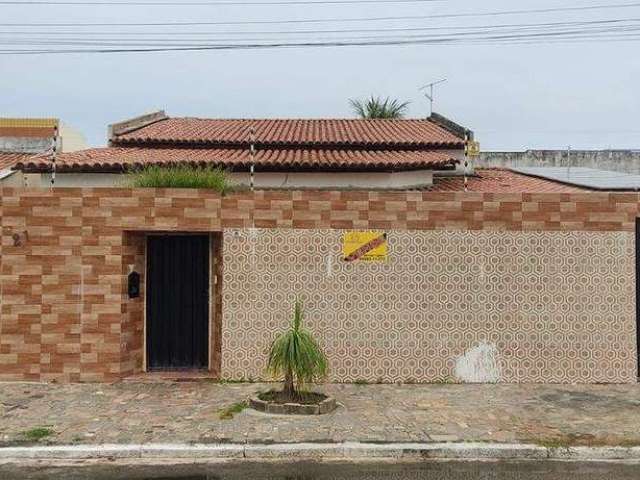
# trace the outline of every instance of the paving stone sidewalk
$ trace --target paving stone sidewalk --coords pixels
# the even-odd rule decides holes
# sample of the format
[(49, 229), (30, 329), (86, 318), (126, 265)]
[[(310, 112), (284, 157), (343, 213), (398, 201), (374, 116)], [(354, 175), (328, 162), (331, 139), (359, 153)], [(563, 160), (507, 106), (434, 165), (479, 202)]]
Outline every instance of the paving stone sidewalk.
[(229, 420), (220, 419), (220, 411), (272, 386), (271, 384), (162, 383), (134, 383), (54, 385), (19, 383), (0, 383), (0, 446), (16, 445), (28, 441), (25, 433), (37, 427), (49, 427), (53, 433), (38, 441), (43, 444), (154, 443), (266, 443), (359, 441), (364, 442), (458, 442), (477, 441), (588, 445), (640, 445), (640, 385), (565, 386), (547, 385), (326, 385), (318, 388), (337, 398), (341, 405), (333, 414), (316, 417), (271, 416), (246, 409)]

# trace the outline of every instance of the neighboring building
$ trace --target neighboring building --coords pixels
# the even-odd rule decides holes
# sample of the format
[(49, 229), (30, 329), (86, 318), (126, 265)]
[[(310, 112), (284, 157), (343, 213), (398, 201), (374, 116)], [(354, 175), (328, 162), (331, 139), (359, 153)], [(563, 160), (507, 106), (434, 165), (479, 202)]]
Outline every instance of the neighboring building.
[(581, 167), (635, 174), (640, 174), (640, 149), (632, 150), (580, 150), (566, 149), (564, 150), (530, 150), (519, 152), (497, 151), (490, 151), (482, 152), (476, 162), (477, 167), (492, 168), (560, 167), (566, 168)]
[(6, 152), (23, 153), (32, 155), (49, 151), (52, 147), (54, 138), (59, 125), (58, 119), (50, 118), (0, 118), (0, 151)]
[[(117, 186), (122, 184), (122, 173), (150, 165), (172, 165), (181, 164), (222, 167), (230, 171), (232, 181), (241, 184), (249, 184), (251, 166), (255, 171), (255, 187), (260, 188), (365, 188), (388, 189), (422, 188), (431, 186), (435, 175), (462, 175), (464, 167), (465, 134), (471, 136), (471, 132), (438, 115), (425, 119), (386, 120), (336, 119), (244, 119), (240, 120), (185, 118), (169, 118), (162, 111), (111, 125), (109, 129), (109, 146), (56, 156), (56, 186)], [(53, 159), (45, 154), (18, 164), (31, 185), (49, 185)], [(255, 156), (250, 152), (253, 145)]]
[(20, 186), (24, 184), (24, 180), (21, 175), (12, 170), (17, 163), (22, 164), (35, 155), (47, 154), (53, 151), (54, 144), (58, 153), (66, 153), (88, 148), (83, 136), (79, 132), (54, 118), (0, 118), (0, 182), (4, 185)]

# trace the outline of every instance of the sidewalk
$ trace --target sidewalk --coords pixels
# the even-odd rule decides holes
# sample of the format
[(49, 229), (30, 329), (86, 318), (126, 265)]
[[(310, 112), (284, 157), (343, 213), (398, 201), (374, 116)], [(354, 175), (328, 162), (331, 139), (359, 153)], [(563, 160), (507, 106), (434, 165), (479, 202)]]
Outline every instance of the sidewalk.
[[(220, 412), (243, 400), (252, 393), (272, 387), (264, 384), (140, 383), (61, 385), (6, 383), (0, 385), (0, 446), (122, 444), (202, 444), (339, 443), (348, 442), (379, 443), (482, 442), (552, 446), (640, 446), (640, 385), (582, 386), (514, 385), (327, 385), (319, 388), (339, 399), (342, 406), (332, 414), (316, 417), (269, 416), (247, 409), (226, 420), (220, 419)], [(33, 431), (39, 427), (47, 427), (43, 432)]]

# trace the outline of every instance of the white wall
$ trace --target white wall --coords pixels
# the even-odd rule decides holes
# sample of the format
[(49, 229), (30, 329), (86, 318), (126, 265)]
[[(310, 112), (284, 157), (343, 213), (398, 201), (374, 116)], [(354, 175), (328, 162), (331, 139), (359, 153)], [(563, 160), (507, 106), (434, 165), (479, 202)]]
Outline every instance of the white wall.
[[(398, 172), (351, 172), (333, 173), (295, 172), (291, 173), (281, 172), (256, 172), (254, 179), (256, 188), (361, 188), (384, 189), (403, 189), (429, 186), (433, 184), (433, 172), (425, 170)], [(249, 173), (235, 172), (231, 174), (232, 182), (242, 185), (247, 185), (251, 182)]]
[[(123, 174), (100, 173), (57, 173), (55, 180), (55, 187), (120, 187), (125, 186), (125, 178)], [(51, 180), (51, 174), (30, 174), (28, 177), (28, 185), (31, 187), (49, 187)]]
[(72, 152), (86, 149), (89, 147), (84, 136), (77, 130), (61, 122), (59, 133), (59, 147), (61, 152)]
[[(356, 188), (379, 189), (404, 189), (425, 187), (433, 184), (433, 172), (425, 170), (401, 172), (378, 172), (310, 173), (258, 172), (255, 176), (255, 187), (260, 188)], [(124, 185), (125, 179), (122, 174), (94, 173), (57, 173), (55, 183), (56, 187), (118, 187)], [(51, 174), (27, 174), (25, 183), (30, 187), (50, 187)], [(234, 172), (230, 174), (230, 178), (233, 183), (241, 185), (249, 185), (249, 173)]]

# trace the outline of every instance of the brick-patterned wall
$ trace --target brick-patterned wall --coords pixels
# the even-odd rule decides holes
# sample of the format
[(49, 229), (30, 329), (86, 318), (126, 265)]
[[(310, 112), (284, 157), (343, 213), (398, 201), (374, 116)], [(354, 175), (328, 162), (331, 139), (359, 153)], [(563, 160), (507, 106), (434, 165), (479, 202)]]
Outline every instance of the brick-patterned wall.
[(145, 256), (146, 248), (146, 236), (141, 232), (124, 232), (122, 267), (123, 283), (123, 292), (128, 296), (128, 275), (133, 271), (140, 273), (140, 297), (133, 299), (127, 299), (123, 304), (121, 343), (120, 353), (121, 357), (121, 375), (129, 375), (141, 372), (143, 367), (144, 329), (144, 315), (145, 309), (144, 305), (146, 284), (145, 280), (146, 272)]
[(143, 274), (143, 232), (216, 232), (237, 228), (435, 230), (538, 231), (634, 231), (639, 195), (598, 193), (564, 194), (483, 194), (477, 193), (278, 191), (245, 192), (221, 197), (214, 193), (196, 190), (146, 189), (22, 189), (3, 187), (0, 208), (2, 232), (0, 278), (0, 379), (76, 381), (100, 381), (113, 380), (140, 370), (142, 365), (143, 298), (132, 302), (126, 296), (126, 276), (133, 264)]

